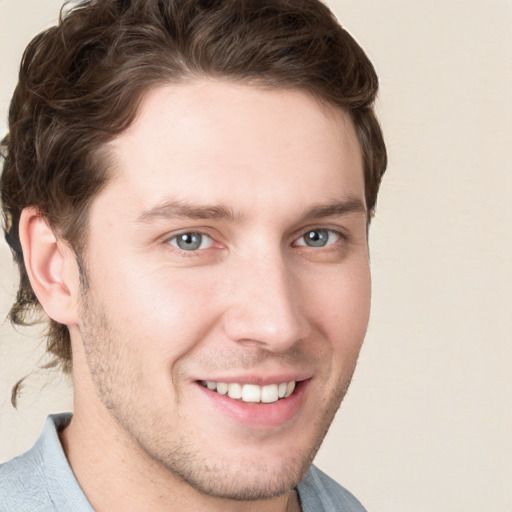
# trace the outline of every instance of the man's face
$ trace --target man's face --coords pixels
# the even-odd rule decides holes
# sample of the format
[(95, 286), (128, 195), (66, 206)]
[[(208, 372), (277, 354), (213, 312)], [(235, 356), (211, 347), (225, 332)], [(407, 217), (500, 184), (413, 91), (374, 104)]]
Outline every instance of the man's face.
[(80, 324), (71, 330), (77, 361), (83, 344), (86, 364), (75, 364), (76, 414), (97, 418), (115, 442), (124, 443), (127, 465), (156, 468), (208, 495), (240, 499), (264, 498), (284, 493), (297, 483), (307, 469), (330, 424), (348, 386), (367, 325), (370, 293), (362, 160), (353, 125), (345, 113), (320, 105), (315, 99), (299, 91), (271, 91), (211, 80), (155, 88), (144, 99), (138, 117), (130, 128), (108, 145), (114, 164), (112, 180), (91, 205), (85, 258), (88, 287), (83, 290)]

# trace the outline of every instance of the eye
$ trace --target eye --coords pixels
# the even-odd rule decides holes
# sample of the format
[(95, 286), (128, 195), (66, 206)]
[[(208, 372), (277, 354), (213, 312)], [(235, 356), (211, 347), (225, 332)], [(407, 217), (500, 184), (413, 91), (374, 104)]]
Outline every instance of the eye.
[(202, 233), (196, 232), (187, 232), (185, 233), (181, 233), (170, 238), (167, 242), (172, 246), (184, 251), (195, 251), (210, 248), (213, 242), (211, 238), (207, 235)]
[(332, 230), (326, 229), (314, 229), (307, 232), (295, 242), (295, 245), (300, 246), (304, 246), (316, 248), (320, 248), (325, 247), (331, 245), (335, 243), (339, 240), (340, 236), (338, 232)]

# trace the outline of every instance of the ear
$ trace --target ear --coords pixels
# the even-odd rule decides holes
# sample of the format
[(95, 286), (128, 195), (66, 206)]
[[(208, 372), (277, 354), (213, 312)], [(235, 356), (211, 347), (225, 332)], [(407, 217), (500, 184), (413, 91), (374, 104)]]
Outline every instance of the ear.
[(57, 238), (45, 218), (40, 211), (33, 207), (27, 207), (22, 211), (19, 226), (19, 233), (23, 254), (25, 267), (33, 290), (43, 308), (49, 317), (58, 322), (70, 326), (78, 323), (79, 273), (75, 255), (71, 248), (61, 240)]

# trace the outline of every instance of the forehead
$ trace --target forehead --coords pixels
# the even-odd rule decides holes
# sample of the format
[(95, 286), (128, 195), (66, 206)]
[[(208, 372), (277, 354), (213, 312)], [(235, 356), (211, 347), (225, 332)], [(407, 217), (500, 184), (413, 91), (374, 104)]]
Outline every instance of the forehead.
[(236, 210), (264, 208), (273, 201), (274, 205), (292, 202), (299, 204), (314, 197), (316, 202), (333, 199), (330, 195), (360, 196), (364, 202), (364, 184), (361, 151), (351, 119), (344, 111), (326, 106), (308, 94), (297, 90), (272, 90), (222, 81), (200, 80), (188, 83), (160, 86), (149, 91), (143, 98), (136, 119), (128, 129), (108, 144), (109, 155), (113, 161), (115, 174), (105, 193), (113, 189), (111, 200), (120, 205), (129, 202), (135, 215), (135, 207), (139, 212), (171, 196), (172, 200), (229, 203)]

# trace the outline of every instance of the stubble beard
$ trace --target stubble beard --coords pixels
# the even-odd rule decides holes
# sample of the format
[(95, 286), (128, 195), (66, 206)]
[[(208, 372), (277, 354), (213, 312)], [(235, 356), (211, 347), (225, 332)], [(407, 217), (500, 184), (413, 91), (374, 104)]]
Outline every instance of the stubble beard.
[(350, 384), (350, 379), (339, 383), (336, 392), (327, 400), (319, 398), (319, 403), (324, 401), (314, 422), (316, 434), (312, 443), (298, 452), (283, 458), (278, 467), (269, 467), (264, 460), (245, 460), (234, 456), (213, 460), (206, 455), (203, 447), (197, 444), (194, 431), (183, 432), (170, 446), (166, 428), (153, 419), (144, 423), (145, 397), (133, 398), (132, 391), (137, 389), (138, 376), (128, 368), (123, 366), (123, 361), (130, 361), (129, 350), (109, 322), (105, 308), (94, 305), (85, 289), (82, 295), (82, 322), (80, 329), (87, 364), (99, 398), (111, 416), (126, 435), (135, 449), (158, 474), (166, 473), (173, 479), (177, 479), (204, 495), (221, 499), (242, 501), (265, 500), (286, 494), (296, 486), (306, 473), (323, 441)]

